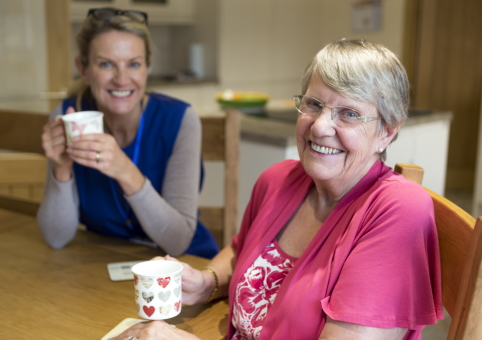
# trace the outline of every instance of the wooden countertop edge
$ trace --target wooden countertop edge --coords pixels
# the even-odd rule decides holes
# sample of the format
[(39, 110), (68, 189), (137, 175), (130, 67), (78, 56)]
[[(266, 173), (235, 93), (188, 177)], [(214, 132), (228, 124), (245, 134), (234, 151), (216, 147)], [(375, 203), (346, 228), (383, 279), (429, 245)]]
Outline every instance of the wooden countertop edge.
[(404, 126), (408, 126), (413, 125), (425, 123), (442, 120), (448, 120), (452, 121), (453, 117), (453, 113), (449, 111), (439, 111), (428, 115), (424, 115), (409, 117), (406, 122)]

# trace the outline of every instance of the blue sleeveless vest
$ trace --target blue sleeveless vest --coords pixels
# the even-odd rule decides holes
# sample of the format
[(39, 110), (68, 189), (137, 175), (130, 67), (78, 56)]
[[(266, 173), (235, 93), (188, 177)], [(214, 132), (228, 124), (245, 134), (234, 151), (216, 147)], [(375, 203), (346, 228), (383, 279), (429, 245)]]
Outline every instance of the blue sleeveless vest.
[[(74, 170), (80, 203), (80, 222), (86, 225), (87, 229), (104, 235), (127, 239), (150, 240), (142, 228), (137, 218), (124, 197), (123, 192), (117, 182), (97, 170), (74, 163)], [(184, 114), (188, 104), (176, 99), (153, 92), (144, 111), (137, 165), (142, 174), (148, 178), (157, 192), (161, 192), (166, 169)], [(186, 253), (209, 258), (214, 257), (219, 250), (211, 233), (198, 221), (195, 235)], [(83, 99), (82, 110), (97, 110), (95, 103)], [(123, 149), (127, 156), (133, 160), (135, 141)], [(70, 105), (75, 107), (75, 98), (70, 98), (63, 101), (63, 114)]]

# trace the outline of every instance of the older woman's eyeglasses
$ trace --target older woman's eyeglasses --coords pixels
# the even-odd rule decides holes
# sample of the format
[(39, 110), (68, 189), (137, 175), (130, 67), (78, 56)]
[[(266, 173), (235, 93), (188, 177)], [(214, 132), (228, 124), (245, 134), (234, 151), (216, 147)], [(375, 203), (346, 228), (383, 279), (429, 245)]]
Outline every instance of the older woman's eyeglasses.
[(99, 20), (107, 22), (111, 20), (116, 16), (124, 16), (130, 19), (135, 22), (141, 23), (147, 25), (148, 19), (147, 13), (139, 11), (133, 10), (118, 10), (110, 8), (94, 8), (89, 10), (87, 16), (88, 18), (91, 14), (95, 18)]
[(353, 109), (341, 106), (332, 107), (327, 105), (315, 98), (304, 95), (297, 95), (292, 98), (295, 102), (296, 109), (302, 114), (307, 116), (316, 117), (320, 115), (325, 108), (325, 107), (331, 109), (331, 116), (336, 125), (343, 127), (350, 127), (362, 122), (366, 122), (383, 119), (383, 117), (365, 117), (360, 115), (360, 113)]

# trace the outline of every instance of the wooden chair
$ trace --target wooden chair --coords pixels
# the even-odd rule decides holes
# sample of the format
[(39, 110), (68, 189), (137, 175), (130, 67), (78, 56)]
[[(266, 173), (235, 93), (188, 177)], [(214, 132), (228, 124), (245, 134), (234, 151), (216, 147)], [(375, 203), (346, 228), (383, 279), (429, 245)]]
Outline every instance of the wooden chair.
[(199, 218), (213, 234), (221, 249), (231, 242), (237, 230), (239, 191), (238, 185), (239, 181), (239, 155), (240, 133), (240, 112), (237, 110), (226, 110), (224, 116), (201, 117), (202, 129), (202, 153), (204, 161), (224, 161), (224, 207), (199, 207), (200, 214)]
[[(452, 318), (447, 340), (469, 340), (482, 339), (482, 273), (481, 269), (482, 259), (482, 218), (480, 217), (476, 220), (469, 214), (446, 198), (426, 188), (433, 200), (441, 255), (442, 279), (442, 292), (443, 304)], [(409, 179), (420, 184), (423, 176), (423, 169), (417, 166), (402, 164), (396, 164), (394, 170)]]
[[(0, 110), (0, 149), (10, 151), (21, 152), (23, 153), (18, 155), (5, 153), (0, 158), (0, 184), (3, 188), (0, 192), (0, 208), (33, 216), (35, 216), (39, 206), (41, 192), (43, 187), (40, 187), (45, 179), (46, 158), (40, 155), (43, 151), (40, 138), (44, 124), (48, 121), (48, 115), (30, 112), (18, 112), (14, 111)], [(18, 194), (19, 188), (27, 194)]]

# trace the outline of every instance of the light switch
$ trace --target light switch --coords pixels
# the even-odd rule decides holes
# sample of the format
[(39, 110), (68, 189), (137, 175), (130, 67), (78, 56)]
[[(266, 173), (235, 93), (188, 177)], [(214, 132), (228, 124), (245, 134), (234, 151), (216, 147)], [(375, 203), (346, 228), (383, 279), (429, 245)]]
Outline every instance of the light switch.
[(352, 8), (352, 30), (355, 32), (370, 32), (377, 31), (381, 29), (382, 21), (382, 10), (380, 2), (370, 3), (366, 3), (360, 4), (354, 4)]

